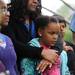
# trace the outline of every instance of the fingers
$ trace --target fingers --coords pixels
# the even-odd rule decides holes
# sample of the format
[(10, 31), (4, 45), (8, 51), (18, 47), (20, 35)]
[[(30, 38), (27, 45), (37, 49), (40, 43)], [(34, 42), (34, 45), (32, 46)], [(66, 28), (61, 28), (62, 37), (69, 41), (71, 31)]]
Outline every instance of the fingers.
[(51, 59), (51, 63), (54, 64), (57, 60), (59, 57), (59, 56), (56, 52), (56, 54), (52, 56), (53, 57), (49, 59)]
[(41, 72), (43, 72), (47, 67), (48, 66), (50, 65), (51, 66), (49, 62), (46, 60), (42, 60), (37, 67), (37, 71), (38, 70)]
[(46, 64), (43, 59), (38, 66), (37, 70), (41, 71), (42, 73), (43, 71), (46, 66)]
[(43, 63), (43, 64), (40, 69), (42, 73), (45, 69), (46, 69), (49, 64), (47, 63)]
[(49, 63), (49, 68), (53, 67), (52, 66), (52, 63)]
[(67, 51), (72, 50), (73, 52), (73, 48), (70, 46), (64, 46), (64, 50)]
[(57, 54), (59, 52), (55, 50), (54, 50)]
[(68, 46), (68, 50), (72, 50), (74, 49), (70, 46)]
[(38, 64), (37, 69), (38, 70), (39, 70), (42, 64), (42, 61)]

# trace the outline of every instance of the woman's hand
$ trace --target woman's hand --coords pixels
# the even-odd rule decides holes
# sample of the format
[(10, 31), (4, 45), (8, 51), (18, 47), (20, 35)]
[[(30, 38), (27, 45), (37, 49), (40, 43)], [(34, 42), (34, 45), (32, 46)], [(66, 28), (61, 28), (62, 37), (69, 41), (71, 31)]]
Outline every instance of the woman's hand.
[(71, 46), (67, 46), (65, 41), (64, 43), (63, 41), (63, 47), (65, 51), (66, 51), (72, 50), (73, 52), (73, 48)]
[(50, 68), (52, 67), (52, 63), (45, 59), (42, 59), (39, 64), (38, 63), (37, 69), (39, 72), (43, 72), (47, 67), (51, 67)]
[(72, 50), (73, 52), (73, 48), (70, 46), (64, 46), (64, 50), (67, 51)]
[(42, 54), (41, 52), (42, 57), (52, 63), (56, 63), (55, 62), (57, 59), (59, 55), (57, 53), (58, 51), (51, 49), (45, 49), (47, 50), (43, 49)]

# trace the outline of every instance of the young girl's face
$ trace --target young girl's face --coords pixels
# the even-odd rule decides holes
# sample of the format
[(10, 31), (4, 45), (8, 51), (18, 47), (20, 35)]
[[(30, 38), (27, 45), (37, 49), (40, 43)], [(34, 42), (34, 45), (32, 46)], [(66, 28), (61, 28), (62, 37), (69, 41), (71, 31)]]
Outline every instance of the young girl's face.
[(60, 32), (60, 25), (56, 23), (50, 23), (43, 29), (39, 29), (38, 32), (40, 36), (41, 34), (41, 43), (42, 41), (45, 45), (50, 46), (54, 46), (57, 40), (59, 32)]
[(10, 13), (7, 11), (7, 5), (1, 0), (0, 3), (0, 25), (4, 25), (4, 26), (8, 25)]

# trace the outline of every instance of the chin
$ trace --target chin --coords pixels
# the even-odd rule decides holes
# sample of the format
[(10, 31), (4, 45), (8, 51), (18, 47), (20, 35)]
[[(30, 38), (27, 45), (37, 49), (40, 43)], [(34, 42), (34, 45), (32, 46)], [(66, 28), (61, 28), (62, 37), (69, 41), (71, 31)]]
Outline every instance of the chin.
[(56, 43), (52, 44), (50, 45), (52, 46), (56, 45), (54, 44)]
[(36, 10), (37, 9), (32, 9), (31, 11), (35, 12)]
[(4, 23), (3, 26), (8, 26), (8, 23)]
[(33, 8), (28, 11), (30, 12), (36, 12), (36, 10), (37, 9)]

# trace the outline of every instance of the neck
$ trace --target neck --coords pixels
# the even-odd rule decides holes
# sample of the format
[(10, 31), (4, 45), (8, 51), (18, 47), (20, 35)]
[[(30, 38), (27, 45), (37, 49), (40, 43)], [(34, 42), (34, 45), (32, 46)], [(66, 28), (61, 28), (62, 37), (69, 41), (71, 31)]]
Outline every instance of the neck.
[(40, 45), (45, 48), (50, 48), (52, 47), (46, 44), (41, 40), (40, 41)]
[(27, 24), (29, 24), (29, 18), (27, 18), (25, 22)]

